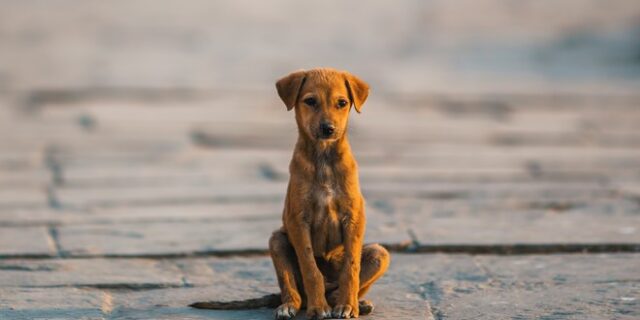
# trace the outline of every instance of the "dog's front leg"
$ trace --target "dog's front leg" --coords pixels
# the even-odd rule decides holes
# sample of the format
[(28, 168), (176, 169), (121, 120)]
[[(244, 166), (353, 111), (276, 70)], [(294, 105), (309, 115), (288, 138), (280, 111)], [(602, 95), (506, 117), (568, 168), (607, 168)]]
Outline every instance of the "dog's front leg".
[(343, 222), (344, 246), (344, 256), (343, 263), (339, 279), (339, 285), (336, 302), (331, 315), (336, 318), (344, 318), (359, 317), (358, 295), (360, 284), (361, 254), (365, 227), (364, 210), (359, 208), (354, 210)]
[(310, 226), (306, 223), (301, 221), (294, 227), (289, 229), (292, 244), (295, 250), (302, 276), (303, 283), (307, 301), (307, 317), (311, 319), (324, 319), (331, 317), (331, 310), (325, 298), (325, 293), (324, 278), (316, 263), (312, 247), (310, 232)]

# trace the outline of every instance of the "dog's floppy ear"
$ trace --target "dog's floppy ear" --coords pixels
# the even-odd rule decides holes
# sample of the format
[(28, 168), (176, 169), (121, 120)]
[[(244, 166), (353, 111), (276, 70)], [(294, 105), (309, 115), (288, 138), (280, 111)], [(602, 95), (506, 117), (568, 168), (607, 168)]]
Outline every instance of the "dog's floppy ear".
[(276, 87), (279, 95), (282, 100), (286, 106), (289, 111), (296, 105), (299, 93), (305, 81), (306, 71), (301, 70), (292, 73), (280, 79), (276, 83)]
[(368, 96), (369, 92), (369, 85), (365, 82), (359, 78), (349, 73), (345, 73), (345, 82), (352, 102), (357, 112), (360, 113), (362, 106), (366, 100)]

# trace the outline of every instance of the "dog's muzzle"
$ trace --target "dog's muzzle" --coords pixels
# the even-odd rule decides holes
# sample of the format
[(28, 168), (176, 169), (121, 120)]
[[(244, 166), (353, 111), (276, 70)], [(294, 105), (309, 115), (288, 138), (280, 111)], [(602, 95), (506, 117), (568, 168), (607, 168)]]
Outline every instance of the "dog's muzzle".
[(335, 126), (329, 123), (321, 123), (320, 126), (319, 130), (320, 138), (325, 139), (330, 138), (334, 135), (335, 131)]

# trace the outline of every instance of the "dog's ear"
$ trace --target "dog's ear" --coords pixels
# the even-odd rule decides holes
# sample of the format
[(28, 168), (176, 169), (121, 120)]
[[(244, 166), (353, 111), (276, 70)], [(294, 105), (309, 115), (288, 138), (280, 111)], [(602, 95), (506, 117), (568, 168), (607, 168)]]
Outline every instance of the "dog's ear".
[(362, 106), (366, 100), (368, 96), (369, 92), (369, 85), (365, 82), (359, 78), (351, 74), (347, 73), (345, 75), (345, 81), (348, 91), (351, 100), (357, 112), (360, 113)]
[(297, 103), (298, 97), (305, 80), (306, 72), (307, 71), (301, 70), (292, 73), (280, 79), (276, 82), (276, 86), (278, 94), (286, 106), (287, 110), (291, 110)]

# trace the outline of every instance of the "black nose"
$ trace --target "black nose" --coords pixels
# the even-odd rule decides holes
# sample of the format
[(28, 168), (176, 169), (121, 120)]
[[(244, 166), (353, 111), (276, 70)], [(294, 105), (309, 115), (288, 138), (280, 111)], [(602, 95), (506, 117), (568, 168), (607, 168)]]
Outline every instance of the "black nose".
[(320, 130), (323, 137), (329, 137), (335, 132), (335, 128), (332, 124), (328, 123), (321, 123), (320, 126)]

